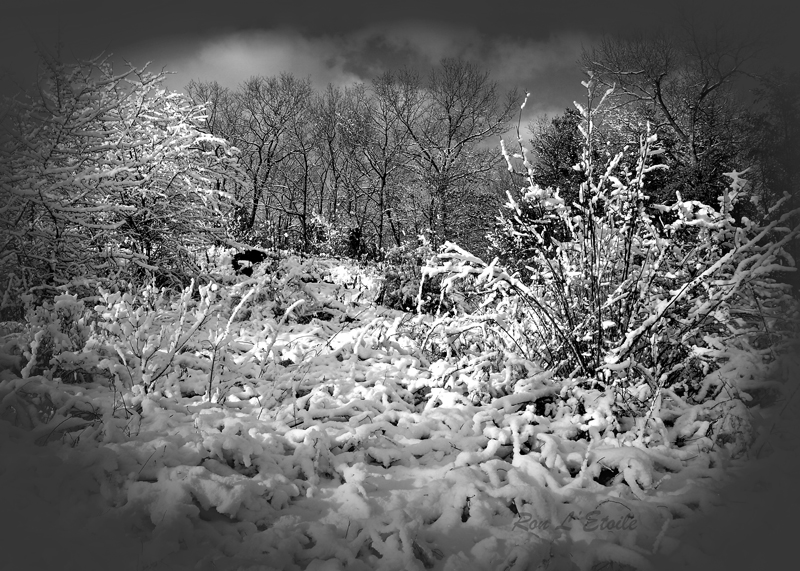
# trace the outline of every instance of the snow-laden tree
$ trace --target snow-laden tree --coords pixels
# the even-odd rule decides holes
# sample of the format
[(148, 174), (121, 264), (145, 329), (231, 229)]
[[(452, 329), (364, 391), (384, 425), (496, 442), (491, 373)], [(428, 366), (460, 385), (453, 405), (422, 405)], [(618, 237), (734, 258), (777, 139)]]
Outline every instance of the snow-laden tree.
[(224, 190), (226, 178), (232, 175), (233, 151), (224, 140), (198, 131), (206, 111), (179, 93), (166, 91), (161, 85), (166, 73), (152, 73), (132, 67), (116, 74), (108, 58), (103, 57), (71, 65), (45, 58), (44, 71), (34, 88), (9, 102), (4, 113), (2, 146), (0, 150), (0, 231), (0, 273), (6, 298), (38, 285), (59, 285), (77, 277), (142, 279), (157, 274), (164, 285), (193, 273), (193, 252), (218, 238), (231, 202)]
[[(656, 135), (647, 131), (641, 135), (639, 145), (602, 162), (605, 148), (595, 149), (595, 121), (614, 100), (610, 91), (597, 104), (593, 103), (594, 84), (587, 81), (587, 104), (577, 104), (584, 143), (578, 168), (583, 175), (574, 205), (568, 205), (559, 191), (537, 185), (529, 151), (521, 145), (514, 155), (504, 148), (508, 163), (522, 161), (529, 174), (519, 200), (511, 192), (494, 239), (513, 253), (510, 264), (496, 259), (489, 263), (450, 242), (423, 271), (423, 277), (441, 279), (440, 309), (463, 310), (458, 326), (447, 325), (447, 343), (470, 347), (470, 353), (509, 351), (566, 375), (587, 377), (630, 392), (622, 398), (625, 406), (647, 413), (635, 391), (679, 386), (703, 401), (709, 387), (699, 382), (717, 368), (728, 367), (737, 351), (768, 362), (794, 347), (799, 306), (780, 277), (797, 270), (787, 248), (800, 237), (797, 209), (786, 211), (777, 202), (763, 221), (737, 220), (732, 216), (737, 203), (748, 197), (746, 171), (725, 172), (730, 185), (712, 205), (677, 195), (674, 204), (647, 206), (651, 176), (668, 168), (652, 161), (661, 154)], [(487, 334), (493, 321), (498, 324), (494, 338)], [(473, 329), (481, 333), (459, 339), (460, 334)], [(652, 213), (665, 213), (666, 225)]]

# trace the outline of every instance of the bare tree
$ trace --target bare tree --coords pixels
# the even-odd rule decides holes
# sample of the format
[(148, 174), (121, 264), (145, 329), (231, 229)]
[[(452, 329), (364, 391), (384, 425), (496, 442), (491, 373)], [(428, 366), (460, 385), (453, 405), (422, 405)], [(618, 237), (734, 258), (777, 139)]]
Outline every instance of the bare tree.
[(317, 210), (320, 215), (325, 215), (330, 222), (336, 223), (341, 190), (347, 167), (350, 158), (344, 146), (344, 138), (342, 134), (342, 124), (345, 119), (344, 115), (347, 111), (347, 101), (348, 93), (329, 84), (324, 93), (316, 95), (311, 109), (316, 138), (322, 158), (322, 171), (320, 175), (321, 190), (318, 194), (318, 201)]
[(357, 158), (352, 164), (366, 182), (363, 195), (370, 208), (369, 228), (360, 228), (362, 235), (375, 237), (377, 248), (382, 251), (387, 228), (396, 245), (402, 244), (404, 233), (403, 220), (405, 213), (402, 204), (402, 179), (405, 175), (405, 168), (408, 160), (405, 153), (409, 139), (409, 134), (385, 98), (375, 95), (383, 80), (379, 78), (372, 84), (372, 92), (362, 85), (350, 89), (351, 107), (344, 130), (345, 138)]
[(288, 74), (283, 74), (278, 78), (255, 77), (247, 81), (237, 93), (238, 108), (236, 136), (232, 142), (243, 152), (244, 166), (251, 179), (250, 213), (245, 227), (252, 230), (263, 199), (265, 209), (278, 204), (281, 190), (271, 185), (275, 170), (297, 150), (288, 143), (292, 138), (292, 126), (310, 103), (312, 92), (309, 80), (299, 80)]
[(206, 132), (219, 136), (226, 136), (232, 127), (233, 117), (232, 113), (234, 105), (232, 92), (215, 81), (203, 82), (191, 80), (185, 89), (187, 94), (196, 105), (204, 105), (206, 112), (206, 117), (204, 121), (204, 128)]
[(517, 97), (515, 92), (509, 93), (502, 102), (495, 83), (490, 81), (489, 74), (474, 64), (457, 59), (444, 59), (431, 73), (427, 83), (423, 86), (417, 73), (407, 69), (395, 75), (387, 75), (375, 84), (375, 94), (386, 101), (408, 133), (412, 143), (407, 152), (413, 163), (417, 179), (427, 191), (427, 203), (424, 210), (429, 228), (435, 231), (438, 241), (452, 239), (459, 214), (458, 205), (466, 203), (463, 196), (501, 159), (498, 151), (480, 145), (503, 132), (514, 108)]
[(318, 131), (315, 127), (312, 111), (312, 96), (309, 96), (304, 105), (298, 105), (287, 121), (287, 151), (286, 160), (279, 167), (279, 184), (275, 185), (270, 197), (272, 207), (289, 216), (292, 222), (292, 233), (297, 236), (292, 242), (302, 245), (303, 251), (310, 251), (312, 240), (311, 232), (315, 215), (322, 213), (316, 209), (317, 204), (323, 203), (325, 198), (323, 173), (325, 162), (325, 158), (321, 148), (325, 144), (318, 136)]
[[(714, 186), (739, 152), (742, 143), (741, 108), (734, 98), (735, 81), (745, 74), (745, 66), (757, 51), (752, 43), (728, 40), (718, 29), (706, 37), (688, 23), (681, 32), (670, 34), (663, 32), (642, 34), (626, 38), (606, 37), (596, 47), (583, 51), (582, 66), (602, 85), (614, 88), (618, 108), (626, 110), (627, 120), (617, 122), (621, 130), (631, 126), (638, 131), (644, 121), (649, 121), (661, 139), (671, 164), (685, 174), (680, 184), (684, 190), (698, 190), (703, 186)], [(631, 121), (631, 115), (640, 119)]]

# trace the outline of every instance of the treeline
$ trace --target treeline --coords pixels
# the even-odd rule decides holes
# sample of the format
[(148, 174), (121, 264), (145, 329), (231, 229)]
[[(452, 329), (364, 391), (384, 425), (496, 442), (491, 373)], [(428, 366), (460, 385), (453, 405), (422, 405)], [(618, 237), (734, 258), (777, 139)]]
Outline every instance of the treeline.
[[(315, 92), (309, 81), (290, 76), (254, 77), (232, 90), (213, 82), (191, 82), (186, 89), (195, 103), (208, 105), (204, 130), (227, 140), (240, 150), (246, 181), (232, 188), (239, 205), (233, 232), (243, 240), (267, 246), (315, 251), (321, 248), (351, 255), (377, 254), (426, 236), (435, 247), (449, 240), (481, 255), (490, 254), (489, 235), (508, 191), (515, 192), (525, 183), (521, 155), (517, 174), (506, 172), (496, 139), (511, 128), (522, 99), (516, 92), (501, 94), (488, 73), (471, 62), (444, 59), (426, 78), (408, 69), (382, 75), (367, 83)], [(736, 215), (758, 218), (800, 181), (800, 131), (799, 78), (780, 70), (756, 76), (747, 69), (756, 49), (743, 42), (707, 41), (689, 32), (679, 35), (655, 34), (624, 39), (608, 38), (585, 51), (579, 66), (593, 79), (594, 91), (583, 105), (590, 108), (606, 96), (613, 101), (594, 119), (591, 152), (608, 157), (636, 145), (648, 128), (659, 137), (652, 161), (668, 168), (651, 173), (646, 183), (649, 203), (672, 204), (677, 196), (714, 205), (727, 186), (726, 172), (748, 170), (750, 201), (740, 200)], [(587, 175), (575, 169), (583, 151), (581, 112), (569, 107), (559, 116), (541, 118), (527, 126), (533, 136), (526, 143), (536, 185), (558, 187), (568, 204), (579, 201), (578, 190)]]
[(384, 74), (368, 83), (342, 88), (331, 86), (317, 93), (309, 82), (287, 74), (276, 77), (253, 77), (235, 89), (227, 89), (215, 82), (191, 82), (186, 90), (195, 103), (208, 105), (202, 130), (231, 142), (240, 152), (239, 163), (244, 175), (226, 186), (238, 204), (231, 230), (238, 240), (262, 246), (378, 257), (387, 249), (413, 243), (422, 235), (435, 246), (449, 239), (483, 251), (487, 247), (485, 238), (504, 196), (494, 183), (502, 160), (497, 144), (519, 102), (515, 93), (501, 94), (487, 72), (467, 61), (445, 59), (425, 78), (410, 70)]

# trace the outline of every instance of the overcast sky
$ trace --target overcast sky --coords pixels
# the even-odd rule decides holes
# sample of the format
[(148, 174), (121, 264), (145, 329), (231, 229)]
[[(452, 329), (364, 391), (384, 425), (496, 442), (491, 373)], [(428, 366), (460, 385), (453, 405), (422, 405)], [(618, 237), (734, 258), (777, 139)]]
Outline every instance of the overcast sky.
[(180, 91), (191, 79), (214, 80), (232, 88), (253, 75), (277, 75), (283, 72), (310, 78), (317, 87), (367, 81), (378, 72), (407, 65), (424, 69), (445, 57), (459, 56), (475, 61), (489, 70), (502, 89), (513, 88), (531, 92), (527, 118), (545, 113), (556, 114), (582, 96), (582, 75), (576, 63), (581, 51), (604, 34), (615, 35), (677, 25), (681, 18), (689, 18), (698, 26), (718, 26), (729, 34), (760, 36), (769, 42), (763, 51), (761, 65), (779, 64), (791, 68), (800, 50), (797, 11), (790, 0), (707, 0), (661, 2), (602, 0), (582, 0), (453, 2), (432, 0), (344, 1), (132, 0), (126, 3), (109, 0), (10, 0), (0, 16), (0, 77), (6, 94), (17, 84), (28, 84), (36, 77), (36, 45), (52, 51), (60, 39), (65, 59), (90, 57), (105, 51), (139, 66), (151, 60), (151, 69), (174, 71), (167, 85)]

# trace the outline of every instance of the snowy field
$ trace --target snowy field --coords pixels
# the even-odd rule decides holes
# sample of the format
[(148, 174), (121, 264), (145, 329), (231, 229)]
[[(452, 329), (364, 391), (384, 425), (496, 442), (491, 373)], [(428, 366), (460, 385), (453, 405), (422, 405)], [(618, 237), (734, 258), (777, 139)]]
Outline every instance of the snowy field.
[[(707, 375), (708, 400), (694, 405), (666, 389), (654, 403), (650, 420), (626, 418), (612, 412), (613, 398), (587, 380), (560, 378), (530, 362), (482, 354), (446, 355), (432, 350), (437, 332), (429, 327), (433, 318), (388, 309), (373, 302), (380, 285), (377, 277), (351, 264), (294, 258), (284, 263), (280, 281), (258, 268), (251, 279), (226, 276), (227, 285), (196, 298), (165, 302), (153, 296), (144, 308), (114, 292), (94, 301), (100, 318), (92, 325), (79, 319), (93, 305), (64, 294), (50, 314), (63, 320), (51, 329), (53, 362), (42, 365), (45, 341), (6, 325), (0, 348), (0, 502), (3, 533), (0, 566), (4, 570), (305, 570), (314, 571), (423, 570), (778, 569), (792, 559), (800, 504), (800, 399), (795, 381), (800, 359), (788, 353), (769, 369), (768, 378), (756, 378), (744, 357), (724, 370), (725, 379), (752, 400), (746, 403), (715, 387), (714, 371)], [(34, 363), (50, 368), (51, 380)]]

